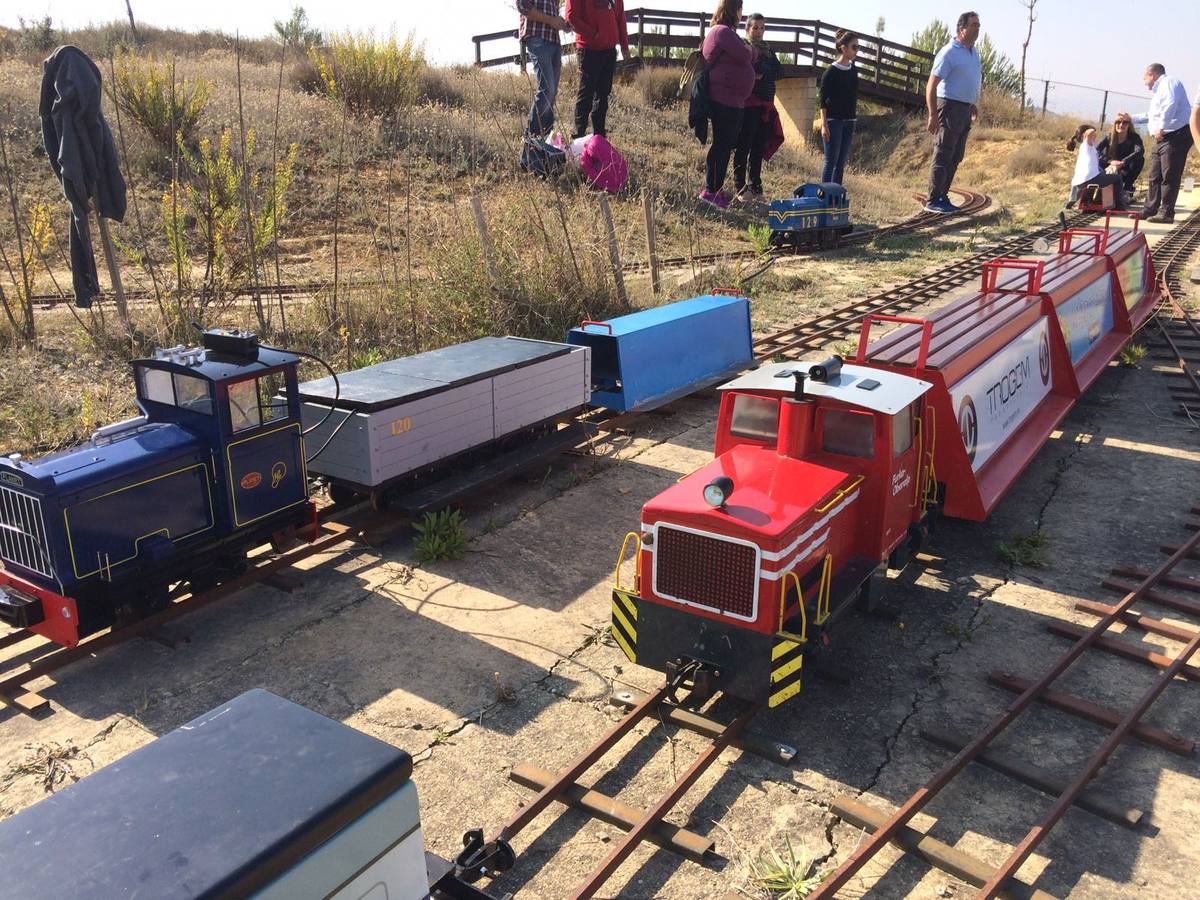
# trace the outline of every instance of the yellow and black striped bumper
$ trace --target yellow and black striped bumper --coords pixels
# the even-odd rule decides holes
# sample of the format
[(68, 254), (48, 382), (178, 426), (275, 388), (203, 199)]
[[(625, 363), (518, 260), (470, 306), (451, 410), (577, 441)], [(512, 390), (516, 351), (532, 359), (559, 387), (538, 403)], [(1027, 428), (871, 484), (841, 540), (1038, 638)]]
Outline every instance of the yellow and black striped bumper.
[(612, 599), (611, 631), (615, 640), (631, 662), (637, 662), (637, 596), (630, 592), (614, 589)]
[(770, 689), (768, 697), (768, 706), (773, 708), (782, 704), (800, 693), (802, 686), (803, 644), (784, 635), (776, 634), (772, 643), (771, 660)]

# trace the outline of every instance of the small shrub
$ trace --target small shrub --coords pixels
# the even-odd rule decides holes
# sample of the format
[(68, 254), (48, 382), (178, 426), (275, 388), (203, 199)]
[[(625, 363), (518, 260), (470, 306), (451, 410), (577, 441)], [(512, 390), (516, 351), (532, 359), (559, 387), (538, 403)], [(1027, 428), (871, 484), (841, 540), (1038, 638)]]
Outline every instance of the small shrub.
[(311, 27), (303, 6), (293, 6), (291, 17), (287, 21), (274, 20), (274, 28), (281, 41), (286, 45), (296, 50), (306, 50), (311, 47), (321, 45), (323, 41), (322, 32)]
[(808, 874), (810, 866), (807, 856), (801, 855), (798, 859), (789, 837), (785, 836), (786, 858), (774, 849), (760, 856), (751, 866), (752, 876), (759, 887), (769, 892), (775, 900), (804, 900), (824, 879), (825, 873)]
[(48, 14), (41, 19), (28, 21), (18, 16), (19, 25), (15, 42), (18, 49), (23, 52), (46, 52), (54, 49), (58, 42), (58, 34), (54, 28), (52, 19)]
[(1048, 551), (1050, 540), (1048, 535), (1039, 528), (1030, 533), (1015, 533), (1009, 540), (999, 542), (998, 550), (1003, 560), (1010, 566), (1021, 566), (1035, 568), (1047, 568), (1049, 564)]
[(1053, 152), (1045, 143), (1027, 143), (1022, 145), (1008, 156), (1007, 165), (1010, 173), (1017, 176), (1026, 176), (1048, 172), (1053, 166)]
[(767, 225), (751, 224), (747, 226), (747, 233), (750, 240), (755, 251), (760, 254), (766, 253), (770, 248), (771, 228)]
[(292, 67), (289, 73), (289, 82), (293, 90), (302, 93), (319, 96), (322, 92), (322, 82), (320, 73), (310, 57), (306, 55)]
[(413, 525), (417, 537), (413, 544), (418, 562), (423, 563), (457, 559), (465, 552), (468, 541), (468, 536), (460, 510), (443, 509), (437, 512), (426, 513), (422, 521)]
[(1147, 349), (1145, 345), (1132, 343), (1125, 346), (1120, 353), (1120, 360), (1122, 364), (1127, 367), (1135, 368), (1144, 360), (1147, 355)]
[(459, 68), (446, 69), (421, 65), (418, 76), (417, 100), (454, 108), (465, 107), (467, 98), (461, 83), (464, 76)]
[(195, 146), (199, 122), (210, 98), (212, 83), (200, 77), (190, 82), (182, 78), (172, 85), (172, 73), (169, 67), (156, 63), (152, 55), (141, 59), (126, 51), (116, 58), (114, 66), (114, 89), (117, 102), (161, 147), (169, 149), (175, 145), (177, 135), (187, 147)]
[(666, 67), (652, 66), (642, 66), (635, 76), (634, 83), (645, 104), (654, 107), (665, 107), (675, 103), (679, 83), (678, 70)]
[(423, 50), (411, 33), (400, 43), (393, 33), (385, 40), (377, 40), (373, 33), (347, 33), (331, 36), (325, 49), (310, 48), (309, 57), (320, 77), (320, 93), (345, 104), (352, 113), (371, 116), (386, 116), (397, 113), (411, 105), (416, 98), (420, 71), (425, 66)]

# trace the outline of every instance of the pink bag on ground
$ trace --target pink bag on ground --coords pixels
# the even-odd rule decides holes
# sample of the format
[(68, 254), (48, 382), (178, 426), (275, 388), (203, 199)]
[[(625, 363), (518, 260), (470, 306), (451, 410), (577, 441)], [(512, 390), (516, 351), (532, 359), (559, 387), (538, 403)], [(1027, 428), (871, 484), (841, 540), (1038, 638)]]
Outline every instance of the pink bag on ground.
[(592, 185), (598, 189), (614, 194), (618, 192), (628, 179), (628, 165), (619, 152), (603, 136), (594, 134), (586, 138), (579, 160), (580, 167)]

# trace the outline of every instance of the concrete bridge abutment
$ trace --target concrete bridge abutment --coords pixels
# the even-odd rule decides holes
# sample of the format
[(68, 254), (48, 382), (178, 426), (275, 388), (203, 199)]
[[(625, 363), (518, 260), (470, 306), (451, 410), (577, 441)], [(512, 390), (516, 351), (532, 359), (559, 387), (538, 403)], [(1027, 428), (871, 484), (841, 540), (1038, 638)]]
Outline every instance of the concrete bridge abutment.
[(814, 132), (813, 125), (815, 119), (819, 89), (818, 78), (809, 76), (784, 77), (777, 82), (775, 105), (781, 119), (785, 141), (800, 146), (812, 141)]

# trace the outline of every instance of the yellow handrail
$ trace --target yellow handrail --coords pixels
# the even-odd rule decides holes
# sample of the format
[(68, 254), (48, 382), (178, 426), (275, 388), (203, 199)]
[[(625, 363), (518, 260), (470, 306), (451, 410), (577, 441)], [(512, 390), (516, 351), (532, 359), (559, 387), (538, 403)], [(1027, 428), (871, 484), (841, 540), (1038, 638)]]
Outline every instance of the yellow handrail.
[(816, 613), (813, 622), (820, 627), (830, 616), (830, 602), (832, 570), (832, 554), (827, 554), (824, 560), (820, 581)]
[(789, 579), (795, 585), (801, 617), (801, 629), (799, 635), (790, 635), (802, 643), (807, 642), (807, 618), (802, 591), (798, 577), (794, 570), (785, 573), (781, 581), (779, 623), (777, 633), (785, 634), (783, 629), (787, 600), (787, 591)]
[(859, 475), (850, 485), (838, 490), (828, 502), (822, 506), (816, 508), (814, 512), (818, 514), (826, 512), (845, 496), (859, 486), (865, 479), (865, 475)]
[(640, 594), (641, 564), (640, 544), (641, 534), (636, 531), (630, 531), (625, 537), (622, 543), (620, 551), (614, 572), (614, 587), (618, 590), (623, 590), (621, 582), (621, 568), (627, 552), (628, 545), (631, 539), (637, 542), (636, 570), (634, 592)]
[(934, 405), (928, 403), (929, 433), (928, 461), (926, 478), (923, 495), (922, 513), (927, 511), (932, 502), (936, 501), (937, 489), (935, 462), (936, 428), (936, 418)]
[(917, 433), (916, 480), (911, 508), (916, 508), (922, 497), (923, 491), (923, 452), (924, 431), (922, 418), (918, 416), (914, 418)]

